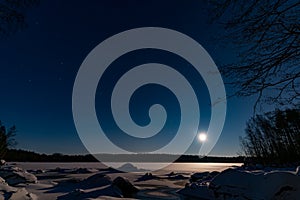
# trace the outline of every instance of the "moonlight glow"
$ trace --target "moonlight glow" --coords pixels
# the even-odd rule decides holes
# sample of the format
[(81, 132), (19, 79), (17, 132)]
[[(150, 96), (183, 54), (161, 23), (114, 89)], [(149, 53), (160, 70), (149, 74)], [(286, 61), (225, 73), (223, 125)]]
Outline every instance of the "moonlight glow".
[(207, 139), (207, 134), (205, 133), (199, 133), (198, 138), (200, 142), (205, 142)]

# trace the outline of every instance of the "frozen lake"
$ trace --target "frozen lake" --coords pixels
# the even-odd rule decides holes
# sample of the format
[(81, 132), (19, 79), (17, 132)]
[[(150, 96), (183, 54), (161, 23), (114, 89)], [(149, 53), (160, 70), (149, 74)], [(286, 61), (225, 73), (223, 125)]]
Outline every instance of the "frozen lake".
[[(243, 163), (174, 163), (160, 170), (165, 171), (190, 172), (216, 171), (221, 171), (229, 167), (234, 166), (241, 166)], [(27, 170), (32, 169), (30, 170), (37, 169), (53, 169), (58, 167), (61, 168), (92, 168), (103, 169), (109, 167), (99, 162), (79, 162), (75, 163), (71, 162), (64, 163), (48, 162), (16, 162), (15, 164), (20, 167)], [(165, 166), (167, 163), (130, 163), (135, 166), (143, 169), (150, 170), (156, 168), (160, 166)], [(116, 168), (120, 167), (123, 163), (105, 163), (112, 167)]]

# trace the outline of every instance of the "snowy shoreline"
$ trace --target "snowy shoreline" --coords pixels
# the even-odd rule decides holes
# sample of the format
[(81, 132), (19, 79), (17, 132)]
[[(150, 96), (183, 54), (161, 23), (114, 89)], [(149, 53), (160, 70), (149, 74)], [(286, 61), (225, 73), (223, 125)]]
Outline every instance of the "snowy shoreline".
[[(94, 168), (84, 167), (84, 164), (76, 166), (76, 163), (69, 164), (64, 168), (56, 167), (55, 163), (46, 165), (46, 163), (10, 163), (0, 167), (0, 199), (23, 200), (33, 200), (37, 199), (48, 200), (56, 199), (65, 200), (71, 200), (113, 199), (125, 198), (136, 199), (244, 199), (251, 199), (255, 200), (260, 199), (297, 199), (300, 195), (300, 178), (299, 166), (296, 172), (293, 168), (278, 169), (272, 168), (262, 168), (258, 166), (250, 171), (243, 167), (239, 166), (227, 166), (226, 169), (220, 167), (216, 170), (202, 171), (204, 170), (192, 171), (171, 171), (172, 168), (154, 172), (137, 170), (137, 172), (128, 173), (98, 165)], [(126, 167), (138, 168), (129, 164)]]

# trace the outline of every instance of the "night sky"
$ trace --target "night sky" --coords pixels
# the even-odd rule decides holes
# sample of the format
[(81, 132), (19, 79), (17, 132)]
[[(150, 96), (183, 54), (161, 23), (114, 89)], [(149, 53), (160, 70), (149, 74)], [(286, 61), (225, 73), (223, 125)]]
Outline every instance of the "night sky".
[[(120, 32), (130, 29), (142, 27), (162, 27), (172, 29), (184, 33), (198, 42), (203, 46), (218, 65), (234, 61), (238, 51), (230, 42), (223, 39), (218, 40), (214, 38), (224, 35), (224, 30), (220, 25), (208, 23), (210, 15), (207, 4), (200, 1), (120, 1), (74, 1), (44, 0), (37, 6), (28, 10), (26, 14), (28, 27), (8, 37), (0, 38), (0, 84), (1, 88), (0, 109), (0, 118), (6, 126), (16, 125), (18, 130), (16, 138), (18, 143), (17, 148), (52, 154), (56, 152), (71, 154), (85, 154), (87, 151), (77, 135), (72, 114), (72, 93), (74, 81), (81, 64), (90, 51), (105, 39)], [(238, 137), (244, 134), (245, 123), (253, 113), (253, 99), (235, 97), (228, 100), (226, 121), (221, 137), (210, 155), (236, 155), (240, 150)], [(182, 60), (167, 52), (151, 50), (143, 50), (135, 52), (131, 52), (114, 62), (114, 70), (108, 71), (104, 80), (108, 88), (112, 86), (109, 82), (118, 76), (122, 76), (121, 66), (129, 66), (150, 62), (164, 63), (172, 67), (189, 65)], [(206, 129), (210, 115), (210, 103), (205, 85), (201, 80), (196, 83), (195, 89), (199, 92), (201, 115), (200, 131)], [(155, 86), (148, 90), (165, 100), (165, 104), (171, 106), (172, 114), (171, 123), (176, 124), (178, 112), (168, 100), (172, 94), (167, 94), (163, 88)], [(105, 103), (101, 96), (104, 92), (99, 89), (96, 95), (96, 105), (98, 118), (105, 118), (105, 110), (100, 106)], [(138, 112), (133, 116), (139, 125), (145, 125), (149, 122), (143, 115), (139, 116)], [(140, 103), (138, 96), (133, 104), (133, 111), (140, 111), (147, 102)], [(200, 143), (195, 141), (187, 153), (197, 153)], [(193, 74), (193, 71), (182, 71), (187, 74)], [(227, 87), (227, 93), (232, 93), (231, 89)], [(171, 131), (176, 125), (168, 127)], [(107, 125), (107, 130), (111, 126)]]

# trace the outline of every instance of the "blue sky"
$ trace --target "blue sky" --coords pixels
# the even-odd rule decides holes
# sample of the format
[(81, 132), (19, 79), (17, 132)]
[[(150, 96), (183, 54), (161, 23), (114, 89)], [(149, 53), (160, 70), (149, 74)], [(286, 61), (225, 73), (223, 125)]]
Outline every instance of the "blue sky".
[[(214, 39), (223, 35), (224, 31), (220, 25), (208, 23), (210, 15), (207, 4), (200, 1), (142, 1), (74, 1), (70, 2), (55, 0), (46, 0), (26, 12), (28, 27), (6, 38), (1, 38), (0, 53), (0, 66), (1, 70), (0, 77), (1, 92), (0, 105), (0, 118), (6, 126), (16, 124), (18, 131), (16, 138), (18, 142), (18, 148), (44, 153), (53, 153), (58, 152), (70, 154), (87, 153), (77, 134), (72, 117), (72, 90), (76, 75), (83, 60), (94, 47), (107, 38), (119, 32), (134, 28), (151, 26), (158, 27), (163, 27), (179, 31), (189, 36), (201, 44), (213, 58), (218, 66), (235, 60), (237, 50), (229, 41)], [(227, 114), (224, 129), (216, 146), (210, 154), (215, 155), (235, 155), (239, 150), (239, 136), (243, 135), (246, 121), (252, 116), (254, 98), (235, 98), (228, 99)], [(119, 61), (119, 65), (128, 65), (133, 62), (155, 60), (172, 65), (184, 65), (180, 60), (163, 52), (153, 52), (149, 51), (145, 53), (139, 52), (130, 59), (130, 55)], [(209, 121), (210, 113), (209, 101), (207, 95), (207, 90), (201, 81), (197, 87), (203, 97), (201, 105), (201, 114), (204, 130)], [(200, 144), (195, 141), (188, 153), (195, 153)], [(101, 107), (101, 99), (97, 92), (96, 107)], [(113, 73), (120, 72), (117, 65)], [(226, 86), (227, 92), (232, 93), (231, 89)], [(136, 110), (140, 109), (137, 104)], [(110, 80), (109, 75), (106, 81)]]

